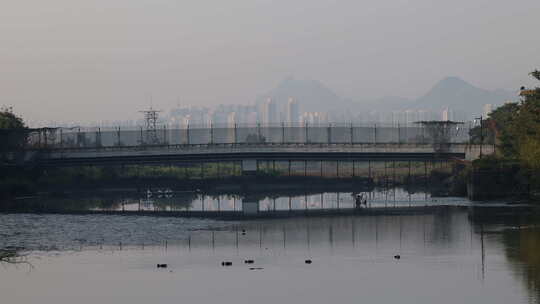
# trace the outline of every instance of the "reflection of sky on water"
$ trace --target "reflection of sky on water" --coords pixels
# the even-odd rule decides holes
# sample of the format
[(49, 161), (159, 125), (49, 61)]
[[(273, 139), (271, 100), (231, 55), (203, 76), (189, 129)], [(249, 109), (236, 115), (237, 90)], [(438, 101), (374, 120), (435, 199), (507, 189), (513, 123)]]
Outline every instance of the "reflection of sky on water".
[[(221, 194), (215, 194), (211, 195), (192, 192), (188, 195), (179, 192), (168, 197), (116, 198), (112, 204), (104, 207), (100, 205), (94, 206), (88, 209), (95, 210), (138, 211), (138, 210), (153, 211), (242, 211), (242, 203), (245, 199), (243, 195)], [(259, 201), (259, 211), (317, 209), (338, 209), (355, 208), (355, 192), (337, 192), (311, 193), (300, 194), (297, 192), (290, 195), (277, 194), (273, 196), (261, 195), (250, 195), (249, 201)], [(437, 198), (423, 192), (411, 193), (401, 188), (386, 190), (378, 190), (364, 193), (367, 198), (367, 207), (395, 207), (418, 206), (454, 205), (469, 205), (468, 201), (461, 198)]]
[[(257, 299), (258, 303), (292, 302), (299, 303), (355, 302), (386, 303), (536, 303), (537, 280), (536, 245), (539, 238), (536, 230), (530, 230), (530, 223), (510, 222), (491, 216), (486, 208), (476, 209), (456, 207), (440, 212), (409, 215), (310, 217), (232, 222), (144, 216), (0, 214), (0, 221), (5, 224), (0, 232), (13, 245), (39, 245), (56, 244), (61, 248), (77, 250), (53, 256), (46, 252), (33, 252), (30, 258), (37, 268), (31, 274), (9, 267), (0, 272), (0, 289), (4, 299), (10, 303), (34, 302), (47, 303), (90, 303), (97, 289), (102, 300), (115, 299), (115, 303), (146, 303), (150, 297), (158, 302), (187, 301), (191, 303), (247, 303)], [(255, 266), (264, 269), (253, 272), (243, 263), (244, 259), (255, 259)], [(156, 270), (155, 263), (168, 263), (167, 270)], [(224, 260), (232, 261), (234, 266), (227, 268), (219, 265)], [(308, 266), (303, 261), (309, 257), (314, 263)], [(392, 257), (401, 254), (401, 261)]]

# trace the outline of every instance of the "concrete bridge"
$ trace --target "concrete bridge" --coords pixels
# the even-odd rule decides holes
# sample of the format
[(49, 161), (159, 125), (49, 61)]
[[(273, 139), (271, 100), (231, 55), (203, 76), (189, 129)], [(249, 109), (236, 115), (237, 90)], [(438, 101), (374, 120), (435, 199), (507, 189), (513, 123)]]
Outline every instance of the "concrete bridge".
[[(89, 165), (98, 166), (144, 164), (169, 164), (182, 163), (248, 161), (410, 161), (446, 161), (454, 159), (469, 160), (477, 158), (480, 153), (480, 145), (454, 144), (450, 145), (443, 151), (438, 151), (430, 144), (357, 144), (353, 145), (345, 144), (292, 144), (286, 145), (260, 144), (226, 145), (202, 145), (189, 146), (179, 145), (131, 147), (83, 148), (36, 150), (25, 150), (23, 161), (19, 159), (19, 163), (37, 166), (85, 166)], [(493, 152), (493, 146), (486, 145), (482, 147), (483, 153), (487, 154)], [(11, 156), (16, 159), (20, 154)]]
[(282, 126), (247, 128), (202, 128), (196, 129), (124, 130), (117, 129), (109, 130), (85, 131), (69, 129), (40, 129), (30, 134), (28, 145), (24, 150), (9, 154), (13, 164), (44, 167), (81, 166), (110, 166), (139, 164), (172, 165), (182, 163), (228, 162), (240, 162), (243, 170), (253, 170), (253, 162), (266, 161), (408, 161), (428, 161), (432, 162), (447, 161), (452, 159), (471, 160), (477, 158), (481, 153), (488, 154), (493, 152), (493, 145), (475, 145), (468, 142), (468, 130), (443, 130), (442, 135), (417, 126), (325, 126), (321, 127), (311, 126), (290, 127)]

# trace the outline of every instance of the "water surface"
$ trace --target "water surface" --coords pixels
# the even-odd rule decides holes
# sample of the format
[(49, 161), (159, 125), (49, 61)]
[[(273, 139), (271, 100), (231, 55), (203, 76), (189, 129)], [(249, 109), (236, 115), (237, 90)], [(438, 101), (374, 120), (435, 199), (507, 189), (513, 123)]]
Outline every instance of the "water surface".
[[(537, 253), (540, 248), (540, 229), (536, 227), (537, 218), (531, 209), (500, 203), (479, 206), (458, 198), (430, 199), (428, 203), (442, 207), (421, 209), (411, 212), (372, 215), (357, 213), (344, 216), (306, 217), (228, 221), (177, 217), (93, 214), (52, 214), (8, 213), (0, 214), (0, 247), (22, 247), (30, 264), (4, 265), (0, 269), (0, 292), (3, 303), (166, 303), (177, 302), (200, 303), (326, 303), (330, 302), (411, 303), (538, 303), (540, 263)], [(407, 204), (418, 207), (427, 204), (425, 199), (411, 199)], [(167, 263), (167, 269), (155, 268), (157, 263)], [(221, 266), (222, 261), (232, 261), (231, 267)], [(253, 259), (255, 264), (244, 264), (245, 259)], [(304, 263), (309, 258), (313, 264)]]

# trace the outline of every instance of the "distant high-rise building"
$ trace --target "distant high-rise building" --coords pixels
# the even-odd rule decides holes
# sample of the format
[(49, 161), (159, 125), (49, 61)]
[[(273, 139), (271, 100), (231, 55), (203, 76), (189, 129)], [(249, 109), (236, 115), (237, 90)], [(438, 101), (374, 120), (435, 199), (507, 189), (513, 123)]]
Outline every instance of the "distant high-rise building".
[(250, 124), (248, 125), (253, 125), (257, 124), (258, 121), (257, 112), (253, 111), (252, 112), (248, 112), (246, 115), (245, 123)]
[(410, 124), (415, 122), (419, 120), (419, 111), (413, 110), (406, 110), (405, 113), (405, 119), (404, 123), (406, 124)]
[(287, 122), (292, 124), (300, 122), (299, 121), (300, 115), (298, 102), (294, 99), (295, 98), (290, 97), (287, 105), (286, 120)]
[(328, 123), (328, 118), (326, 113), (318, 112), (304, 112), (301, 116), (300, 122), (303, 124), (308, 124), (312, 126), (317, 126), (324, 125)]
[(211, 124), (213, 124), (215, 126), (222, 126), (227, 124), (228, 122), (228, 114), (230, 114), (223, 111), (214, 111), (211, 116)]
[(275, 101), (271, 98), (268, 98), (263, 108), (263, 124), (271, 124), (279, 122), (279, 118), (278, 114), (277, 105)]
[(483, 107), (483, 117), (488, 117), (489, 115), (493, 110), (493, 105), (491, 104), (485, 104)]
[(236, 123), (236, 112), (230, 112), (227, 117), (227, 126), (230, 127), (234, 127)]
[(442, 121), (448, 121), (452, 120), (451, 110), (449, 108), (445, 108), (447, 109), (443, 110), (442, 115)]

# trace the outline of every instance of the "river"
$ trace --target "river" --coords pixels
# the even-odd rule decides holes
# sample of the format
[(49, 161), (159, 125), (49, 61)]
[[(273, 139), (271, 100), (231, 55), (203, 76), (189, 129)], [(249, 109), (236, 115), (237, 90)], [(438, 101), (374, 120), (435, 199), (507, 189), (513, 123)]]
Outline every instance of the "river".
[[(375, 303), (538, 303), (540, 292), (540, 230), (535, 224), (539, 221), (534, 208), (505, 202), (473, 203), (461, 198), (434, 198), (422, 193), (412, 195), (399, 189), (391, 193), (371, 193), (365, 207), (384, 211), (376, 213), (359, 212), (306, 216), (263, 217), (228, 220), (218, 218), (178, 217), (173, 212), (181, 207), (199, 212), (242, 211), (243, 203), (233, 203), (237, 198), (230, 195), (192, 195), (191, 202), (174, 203), (174, 199), (165, 205), (157, 202), (157, 195), (142, 198), (144, 208), (162, 212), (155, 216), (150, 212), (139, 214), (139, 203), (134, 197), (42, 199), (40, 212), (4, 210), (0, 215), (0, 248), (21, 248), (21, 264), (2, 263), (0, 269), (0, 292), (2, 303), (167, 303), (176, 302), (199, 303), (329, 303), (369, 302)], [(312, 193), (269, 197), (253, 195), (259, 203), (261, 212), (287, 210), (291, 201), (293, 210), (320, 209), (354, 208), (354, 192)], [(54, 202), (69, 199), (72, 203), (66, 212), (60, 212)], [(171, 212), (171, 216), (163, 216), (162, 210)], [(45, 212), (45, 204), (55, 212)], [(222, 262), (232, 262), (232, 266), (222, 266)], [(158, 268), (156, 264), (167, 264), (166, 268)]]

